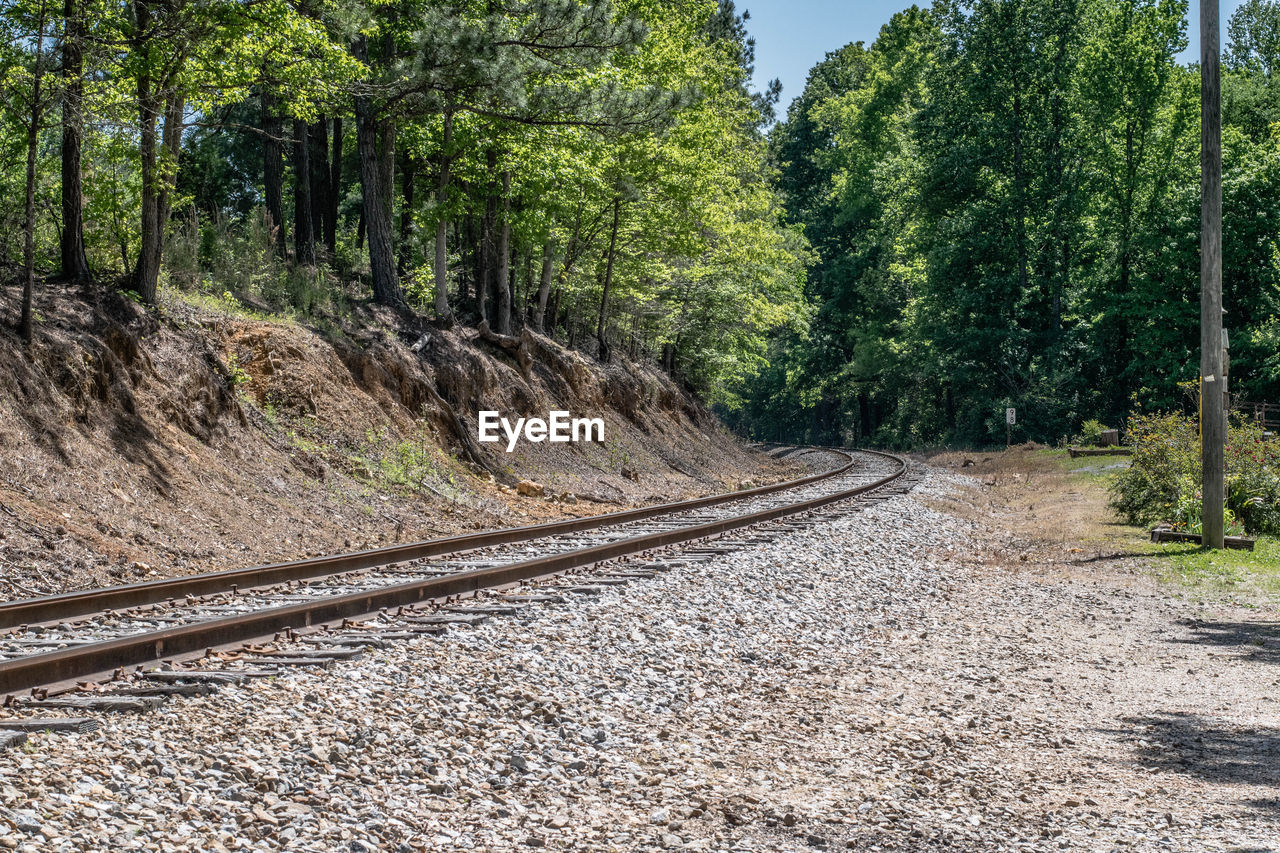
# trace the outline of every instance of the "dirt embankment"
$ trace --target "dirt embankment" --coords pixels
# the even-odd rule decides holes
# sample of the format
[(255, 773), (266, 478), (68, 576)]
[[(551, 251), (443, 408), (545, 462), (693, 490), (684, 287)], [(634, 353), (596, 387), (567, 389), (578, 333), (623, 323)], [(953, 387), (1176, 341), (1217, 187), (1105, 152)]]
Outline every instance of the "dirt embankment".
[[(518, 348), (470, 329), (440, 330), (374, 311), (318, 330), (268, 317), (171, 300), (153, 314), (113, 292), (89, 294), (54, 285), (42, 295), (40, 330), (29, 354), (9, 329), (18, 309), (16, 288), (0, 290), (0, 595), (15, 597), (154, 576), (212, 570), (496, 526), (521, 524), (722, 490), (793, 475), (797, 467), (751, 452), (732, 439), (709, 413), (659, 372), (632, 363), (595, 364), (543, 337), (525, 335)], [(543, 418), (553, 408), (605, 419), (604, 442), (575, 444), (523, 443), (510, 455), (499, 444), (475, 444), (476, 412), (483, 409)], [(546, 485), (547, 497), (519, 497), (511, 486), (524, 477)]]

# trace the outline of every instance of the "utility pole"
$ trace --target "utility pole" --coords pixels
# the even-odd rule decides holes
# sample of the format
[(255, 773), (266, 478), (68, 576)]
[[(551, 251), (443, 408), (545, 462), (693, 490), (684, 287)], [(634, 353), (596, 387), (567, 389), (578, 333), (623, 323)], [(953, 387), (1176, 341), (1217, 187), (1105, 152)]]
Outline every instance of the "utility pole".
[(1226, 425), (1226, 390), (1222, 320), (1222, 217), (1221, 108), (1219, 40), (1219, 0), (1200, 0), (1201, 78), (1201, 115), (1202, 214), (1201, 233), (1201, 334), (1202, 546), (1219, 550), (1224, 546), (1224, 452)]

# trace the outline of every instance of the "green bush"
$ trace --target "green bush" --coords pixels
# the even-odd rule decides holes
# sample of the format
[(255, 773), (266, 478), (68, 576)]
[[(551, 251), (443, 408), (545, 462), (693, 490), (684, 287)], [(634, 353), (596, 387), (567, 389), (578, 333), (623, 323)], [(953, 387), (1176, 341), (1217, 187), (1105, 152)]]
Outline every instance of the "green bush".
[(1226, 451), (1227, 465), (1226, 504), (1249, 533), (1280, 535), (1280, 443), (1262, 440), (1263, 429), (1255, 424), (1243, 424), (1229, 430), (1229, 441)]
[[(1126, 522), (1140, 526), (1163, 521), (1193, 532), (1200, 532), (1201, 494), (1200, 440), (1197, 421), (1179, 414), (1135, 415), (1129, 419), (1126, 438), (1133, 449), (1131, 466), (1119, 474), (1111, 488), (1111, 505)], [(1263, 441), (1261, 428), (1248, 422), (1230, 426), (1226, 454), (1226, 511), (1224, 519), (1229, 532), (1280, 535), (1280, 445)]]
[(1133, 452), (1130, 467), (1121, 472), (1111, 487), (1111, 505), (1129, 524), (1142, 525), (1173, 519), (1174, 511), (1182, 497), (1184, 482), (1197, 483), (1199, 479), (1199, 441), (1196, 423), (1180, 415), (1137, 415), (1130, 417), (1125, 437)]
[(1102, 439), (1102, 433), (1108, 428), (1096, 419), (1089, 419), (1082, 424), (1080, 433), (1075, 437), (1075, 444), (1086, 446), (1100, 446)]

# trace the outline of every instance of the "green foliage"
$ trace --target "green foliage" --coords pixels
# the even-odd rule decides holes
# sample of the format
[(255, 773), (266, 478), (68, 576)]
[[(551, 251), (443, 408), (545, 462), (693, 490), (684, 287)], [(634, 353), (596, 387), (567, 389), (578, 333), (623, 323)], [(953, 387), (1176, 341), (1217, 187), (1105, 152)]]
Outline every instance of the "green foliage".
[(1199, 479), (1199, 437), (1197, 424), (1189, 418), (1176, 414), (1156, 415), (1139, 415), (1129, 418), (1125, 435), (1127, 443), (1133, 450), (1130, 467), (1119, 474), (1112, 486), (1111, 506), (1130, 524), (1143, 525), (1171, 519), (1172, 512), (1183, 492), (1184, 483), (1197, 483)]
[[(1199, 73), (1176, 62), (1185, 45), (1185, 0), (949, 0), (893, 15), (872, 45), (849, 44), (814, 67), (804, 91), (772, 134), (788, 219), (802, 225), (816, 255), (808, 271), (806, 294), (814, 309), (808, 330), (775, 332), (769, 346), (774, 366), (740, 391), (741, 407), (729, 418), (761, 438), (820, 442), (876, 442), (899, 446), (1003, 443), (1007, 405), (1020, 411), (1015, 436), (1054, 444), (1088, 416), (1116, 423), (1136, 402), (1149, 411), (1181, 405), (1178, 383), (1196, 377), (1199, 353)], [(1280, 143), (1272, 125), (1280, 118), (1280, 91), (1269, 72), (1277, 3), (1250, 0), (1229, 27), (1242, 56), (1224, 80), (1224, 302), (1232, 335), (1232, 388), (1253, 400), (1280, 400), (1273, 319), (1280, 315)]]
[[(1126, 437), (1133, 450), (1131, 466), (1119, 474), (1112, 485), (1111, 506), (1130, 524), (1145, 525), (1164, 520), (1196, 533), (1201, 525), (1201, 494), (1200, 441), (1197, 422), (1180, 414), (1135, 415), (1129, 419)], [(1251, 423), (1238, 423), (1229, 427), (1226, 460), (1226, 498), (1225, 521), (1229, 532), (1280, 535), (1280, 443), (1263, 441), (1261, 428)]]
[[(84, 96), (60, 128), (55, 111), (38, 131), (36, 255), (41, 272), (60, 266), (60, 135), (65, 128), (81, 132), (85, 253), (93, 275), (134, 290), (150, 306), (161, 292), (237, 314), (284, 312), (327, 326), (373, 280), (384, 302), (405, 291), (413, 307), (513, 331), (546, 308), (546, 331), (576, 346), (612, 351), (663, 359), (673, 373), (714, 400), (728, 401), (763, 365), (771, 332), (803, 328), (804, 237), (783, 219), (763, 126), (771, 114), (778, 87), (750, 91), (754, 45), (730, 0), (666, 3), (649, 0), (515, 0), (502, 4), (432, 0), (242, 4), (187, 0), (119, 6), (92, 0), (49, 7), (47, 49), (71, 45), (81, 52), (82, 75), (47, 74), (50, 98), (78, 85)], [(0, 264), (12, 266), (21, 249), (23, 179), (35, 0), (0, 8), (0, 77), (15, 95), (0, 105)], [(321, 248), (315, 255), (303, 236), (311, 230)]]
[(432, 434), (425, 422), (418, 422), (413, 435), (407, 439), (397, 441), (390, 438), (387, 428), (366, 430), (366, 441), (353, 456), (364, 468), (357, 468), (357, 474), (379, 481), (381, 485), (408, 492), (426, 491), (456, 499), (459, 493), (450, 460), (439, 448), (438, 439)]
[(1252, 534), (1280, 535), (1280, 442), (1263, 440), (1261, 428), (1253, 424), (1242, 424), (1230, 431), (1227, 458), (1226, 501), (1246, 531)]
[(1227, 44), (1223, 57), (1224, 65), (1229, 68), (1257, 72), (1269, 77), (1280, 68), (1280, 4), (1272, 0), (1244, 0), (1232, 15), (1227, 26)]
[[(234, 224), (222, 218), (201, 220), (193, 219), (175, 225), (167, 244), (166, 276), (168, 285), (190, 299), (203, 302), (227, 314), (273, 319), (275, 313), (313, 318), (324, 312), (341, 312), (348, 299), (343, 287), (322, 268), (287, 264), (275, 256), (271, 232), (260, 209), (253, 216)], [(263, 303), (270, 312), (254, 309), (250, 303)]]
[(1101, 444), (1102, 432), (1108, 428), (1096, 419), (1087, 419), (1081, 426), (1080, 432), (1075, 436), (1075, 443), (1088, 446), (1097, 446)]
[(229, 356), (227, 363), (227, 377), (232, 389), (237, 391), (243, 386), (251, 382), (251, 376), (240, 366), (237, 355), (233, 354)]

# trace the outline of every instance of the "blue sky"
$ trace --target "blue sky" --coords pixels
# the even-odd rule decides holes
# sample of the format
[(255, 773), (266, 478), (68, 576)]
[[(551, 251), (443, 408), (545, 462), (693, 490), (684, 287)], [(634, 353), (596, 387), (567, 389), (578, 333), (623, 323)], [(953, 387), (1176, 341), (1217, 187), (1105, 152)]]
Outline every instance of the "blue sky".
[[(911, 0), (737, 0), (737, 9), (751, 12), (749, 32), (757, 40), (755, 80), (758, 88), (775, 77), (783, 82), (781, 115), (785, 115), (785, 106), (801, 93), (809, 69), (829, 52), (853, 41), (873, 42), (882, 26), (895, 13), (912, 5)], [(1182, 58), (1184, 62), (1198, 59), (1198, 0), (1191, 0), (1189, 34), (1191, 45)], [(1222, 28), (1225, 34), (1226, 21), (1242, 0), (1221, 0)], [(920, 5), (928, 5), (929, 0), (915, 0)]]

